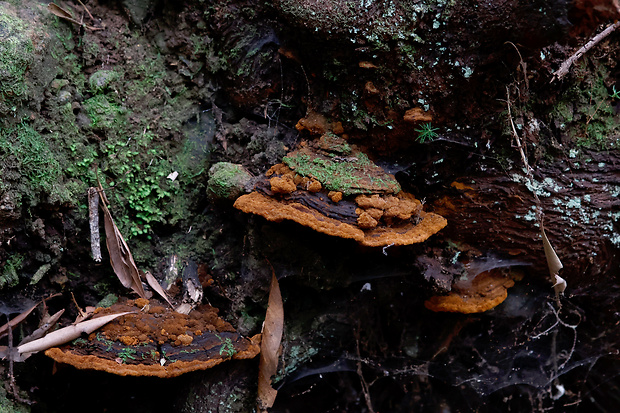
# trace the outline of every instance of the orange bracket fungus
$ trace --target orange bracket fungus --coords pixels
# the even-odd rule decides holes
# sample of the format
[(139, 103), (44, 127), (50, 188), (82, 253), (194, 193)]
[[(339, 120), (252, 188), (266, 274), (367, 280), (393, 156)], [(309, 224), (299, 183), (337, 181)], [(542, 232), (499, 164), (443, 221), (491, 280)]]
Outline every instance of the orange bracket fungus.
[[(153, 301), (149, 304), (148, 300), (137, 299), (118, 303), (109, 308), (99, 309), (98, 313), (103, 315), (111, 313), (132, 311), (132, 313), (119, 317), (85, 338), (79, 338), (64, 346), (48, 349), (45, 354), (58, 362), (69, 364), (79, 369), (88, 369), (104, 371), (123, 376), (152, 376), (164, 378), (175, 377), (187, 372), (207, 369), (230, 359), (253, 359), (260, 351), (257, 336), (249, 340), (235, 332), (232, 326), (217, 315), (218, 310), (205, 304), (187, 315), (178, 313)], [(144, 311), (136, 311), (141, 307)]]
[(363, 153), (332, 132), (328, 132), (312, 143), (303, 142), (298, 149), (285, 156), (282, 163), (275, 165), (267, 171), (266, 178), (258, 183), (252, 193), (239, 197), (233, 205), (242, 211), (260, 215), (271, 221), (291, 220), (325, 234), (355, 240), (366, 246), (407, 245), (422, 242), (446, 226), (447, 221), (439, 215), (423, 211), (421, 202), (412, 195), (402, 191), (394, 177), (375, 164)]
[(455, 282), (452, 287), (452, 291), (447, 295), (433, 296), (425, 302), (425, 307), (432, 311), (439, 312), (478, 313), (487, 311), (501, 304), (507, 297), (507, 289), (515, 285), (515, 280), (520, 280), (522, 277), (520, 273), (511, 271), (507, 274), (499, 268), (482, 272), (469, 281), (464, 280)]

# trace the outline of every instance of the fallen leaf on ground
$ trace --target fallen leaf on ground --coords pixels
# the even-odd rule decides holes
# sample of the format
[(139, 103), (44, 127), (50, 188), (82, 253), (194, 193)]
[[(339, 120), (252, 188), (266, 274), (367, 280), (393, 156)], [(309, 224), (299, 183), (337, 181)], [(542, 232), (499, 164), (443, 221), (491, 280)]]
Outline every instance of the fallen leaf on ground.
[(257, 402), (259, 411), (265, 411), (272, 406), (276, 398), (277, 392), (271, 385), (271, 377), (276, 373), (278, 364), (280, 344), (283, 332), (283, 304), (278, 281), (274, 272), (272, 276), (268, 306), (262, 332), (261, 349), (259, 367), (258, 390), (258, 398)]

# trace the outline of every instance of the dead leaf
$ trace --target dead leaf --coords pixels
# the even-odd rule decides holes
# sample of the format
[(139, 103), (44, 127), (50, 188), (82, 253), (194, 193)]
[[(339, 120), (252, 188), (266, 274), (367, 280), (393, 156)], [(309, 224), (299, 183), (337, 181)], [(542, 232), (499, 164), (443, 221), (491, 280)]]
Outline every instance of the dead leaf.
[(104, 316), (65, 327), (50, 333), (42, 338), (32, 341), (28, 343), (20, 344), (17, 349), (19, 354), (33, 353), (49, 349), (60, 345), (80, 337), (81, 334), (89, 334), (103, 326), (118, 317), (132, 313), (131, 311)]
[(283, 310), (283, 304), (278, 280), (273, 272), (271, 282), (268, 306), (262, 332), (261, 349), (259, 367), (258, 390), (258, 395), (257, 406), (259, 411), (265, 411), (272, 406), (276, 398), (277, 392), (271, 385), (271, 377), (276, 374), (278, 364), (280, 344), (283, 332), (284, 317)]
[(123, 285), (127, 288), (131, 288), (142, 298), (147, 298), (141, 282), (140, 275), (131, 253), (127, 244), (117, 227), (106, 204), (106, 198), (100, 183), (99, 185), (99, 191), (101, 195), (101, 203), (104, 214), (104, 221), (106, 236), (106, 244), (109, 252), (111, 265), (115, 273)]
[(558, 293), (563, 293), (566, 288), (567, 284), (565, 280), (559, 276), (559, 272), (563, 267), (563, 266), (553, 247), (551, 245), (547, 237), (545, 232), (544, 227), (541, 226), (541, 233), (545, 255), (546, 257), (548, 266), (552, 281), (554, 284), (553, 286), (557, 294)]
[(60, 18), (62, 18), (73, 22), (79, 24), (68, 11), (62, 8), (56, 4), (54, 3), (49, 3), (47, 9), (53, 14)]
[(40, 301), (36, 304), (27, 310), (15, 317), (7, 323), (0, 327), (0, 339), (8, 334), (8, 327), (13, 328), (20, 323), (38, 306), (46, 300), (50, 299), (59, 295), (59, 293), (53, 295)]
[(23, 312), (2, 326), (0, 328), (0, 339), (8, 334), (9, 325), (12, 330), (16, 326), (23, 321), (40, 303), (40, 302)]
[(171, 308), (174, 308), (166, 293), (165, 292), (153, 275), (148, 271), (147, 270), (144, 274), (147, 282), (149, 286), (163, 298), (167, 301)]
[[(47, 8), (51, 13), (60, 18), (68, 21), (91, 30), (103, 30), (100, 28), (92, 27), (74, 19), (71, 13), (54, 3), (49, 3)], [(90, 11), (89, 14), (90, 16)]]
[(31, 334), (24, 338), (20, 344), (24, 344), (38, 339), (43, 337), (50, 329), (54, 327), (58, 320), (62, 315), (66, 309), (62, 309), (52, 315), (49, 315), (46, 310), (46, 313), (39, 324), (39, 328), (37, 329)]

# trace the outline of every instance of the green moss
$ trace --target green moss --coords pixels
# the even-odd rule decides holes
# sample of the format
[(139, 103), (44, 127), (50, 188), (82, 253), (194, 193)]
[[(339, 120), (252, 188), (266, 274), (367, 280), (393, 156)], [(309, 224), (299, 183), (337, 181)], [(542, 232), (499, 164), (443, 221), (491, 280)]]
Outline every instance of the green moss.
[(227, 198), (231, 199), (236, 198), (242, 194), (246, 185), (251, 179), (251, 175), (240, 165), (224, 162), (219, 162), (212, 167), (209, 172), (210, 177), (208, 182), (207, 191), (210, 196), (223, 199)]
[(118, 105), (111, 99), (104, 95), (97, 95), (84, 102), (84, 108), (87, 115), (91, 121), (91, 127), (97, 129), (112, 129), (117, 128), (125, 124), (127, 110), (124, 108)]
[(563, 133), (570, 137), (575, 145), (582, 148), (597, 150), (603, 150), (617, 147), (620, 140), (620, 120), (615, 113), (613, 103), (615, 98), (613, 87), (606, 86), (610, 80), (610, 74), (603, 63), (593, 59), (586, 58), (575, 66), (575, 82), (566, 90), (562, 94), (560, 98), (550, 113), (550, 117)]
[(9, 385), (0, 380), (0, 413), (27, 413), (31, 411), (30, 407), (25, 405), (21, 405), (18, 403), (9, 399), (7, 396), (6, 388), (9, 388)]
[(33, 44), (26, 31), (28, 27), (24, 21), (14, 16), (7, 10), (5, 6), (0, 5), (0, 116), (7, 116), (11, 113), (15, 113), (20, 102), (25, 98), (28, 88), (25, 76), (27, 71), (33, 60), (33, 55), (34, 49)]
[(0, 289), (1, 289), (7, 286), (12, 287), (16, 286), (19, 282), (19, 277), (18, 272), (21, 268), (24, 258), (21, 254), (14, 254), (7, 260), (2, 270), (2, 274), (0, 277)]
[(344, 196), (353, 194), (368, 193), (372, 192), (364, 182), (369, 181), (372, 185), (385, 190), (389, 190), (393, 188), (400, 188), (396, 182), (390, 177), (384, 173), (378, 176), (371, 175), (368, 171), (373, 171), (379, 168), (371, 162), (365, 154), (358, 152), (355, 156), (344, 162), (334, 158), (333, 159), (317, 157), (313, 158), (309, 155), (305, 153), (298, 153), (287, 156), (282, 161), (301, 175), (316, 178), (327, 190), (342, 192)]
[(102, 300), (101, 299), (97, 305), (97, 307), (101, 307), (105, 308), (110, 307), (115, 304), (118, 300), (119, 299), (117, 295), (110, 293), (111, 294), (107, 294)]
[[(49, 193), (58, 181), (62, 172), (60, 169), (60, 165), (48, 143), (40, 134), (29, 125), (25, 123), (21, 123), (11, 128), (4, 128), (0, 130), (0, 154), (4, 158), (10, 156), (14, 157), (20, 169), (20, 173), (26, 180), (29, 187), (35, 192), (44, 192)], [(6, 164), (0, 164), (0, 168), (3, 172), (7, 168)]]
[(121, 78), (121, 74), (117, 71), (111, 70), (99, 70), (91, 75), (89, 78), (89, 84), (92, 91), (96, 93), (104, 90), (110, 86), (114, 82)]

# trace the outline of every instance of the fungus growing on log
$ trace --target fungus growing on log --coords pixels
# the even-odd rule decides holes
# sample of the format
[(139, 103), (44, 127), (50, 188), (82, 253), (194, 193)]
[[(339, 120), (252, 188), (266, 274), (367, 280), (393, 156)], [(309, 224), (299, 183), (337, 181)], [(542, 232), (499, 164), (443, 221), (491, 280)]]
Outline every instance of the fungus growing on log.
[(250, 339), (243, 337), (234, 331), (231, 325), (217, 316), (218, 310), (207, 305), (203, 305), (188, 315), (177, 313), (152, 301), (147, 310), (135, 312), (138, 300), (130, 300), (106, 309), (98, 309), (99, 315), (124, 311), (134, 311), (134, 313), (120, 317), (87, 337), (78, 339), (67, 345), (46, 350), (45, 354), (58, 362), (68, 364), (80, 369), (88, 369), (104, 371), (123, 376), (153, 376), (162, 378), (175, 377), (188, 372), (208, 369), (229, 359), (249, 359), (255, 357), (260, 351), (257, 336)]
[(517, 272), (511, 272), (507, 274), (499, 268), (479, 273), (472, 281), (459, 281), (454, 284), (451, 292), (447, 295), (434, 296), (424, 302), (425, 307), (432, 311), (438, 312), (477, 313), (488, 311), (502, 303), (507, 297), (507, 290), (515, 285), (515, 280), (520, 280), (522, 276)]
[(282, 163), (275, 165), (267, 171), (266, 178), (258, 182), (253, 192), (238, 198), (233, 206), (243, 211), (259, 215), (271, 221), (291, 220), (325, 234), (355, 240), (366, 246), (407, 245), (422, 242), (446, 226), (447, 221), (438, 214), (424, 212), (420, 201), (412, 195), (402, 191), (394, 177), (375, 164), (364, 154), (333, 133), (328, 132), (312, 143), (303, 142), (298, 149), (285, 156)]

